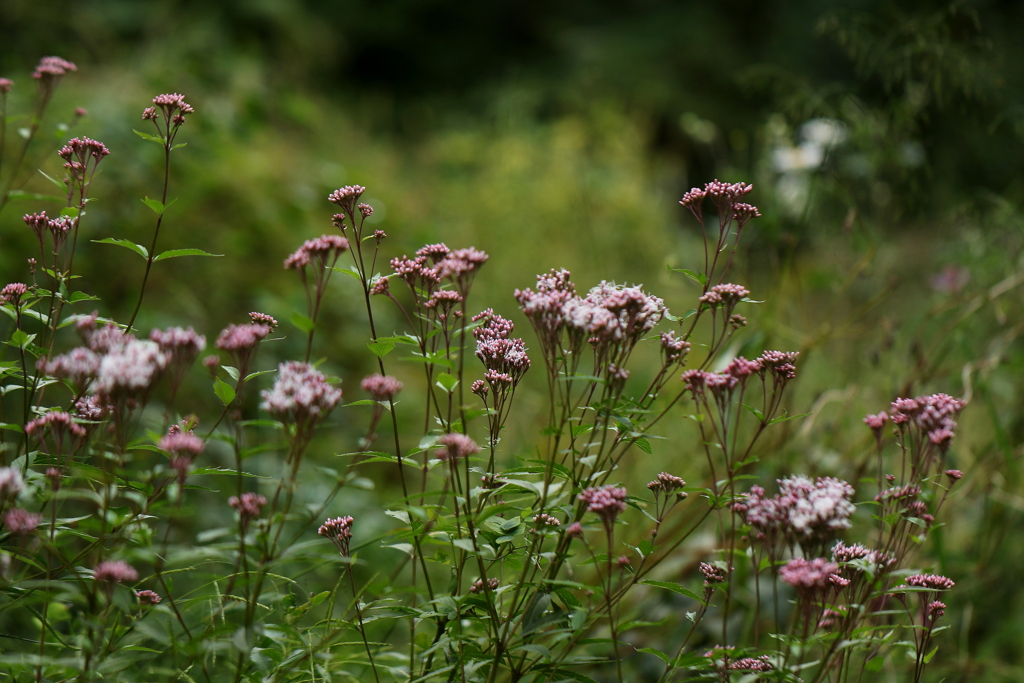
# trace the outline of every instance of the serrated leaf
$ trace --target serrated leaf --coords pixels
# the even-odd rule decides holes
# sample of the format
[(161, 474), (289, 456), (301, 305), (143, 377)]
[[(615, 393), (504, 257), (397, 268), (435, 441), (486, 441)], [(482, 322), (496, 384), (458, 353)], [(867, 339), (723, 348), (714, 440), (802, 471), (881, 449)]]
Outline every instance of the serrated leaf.
[(649, 455), (653, 453), (652, 447), (648, 440), (644, 438), (640, 438), (635, 441), (635, 445), (641, 450)]
[(378, 357), (382, 358), (392, 351), (395, 347), (395, 342), (390, 339), (378, 339), (377, 341), (368, 343), (367, 346), (372, 353)]
[(222, 257), (224, 254), (213, 254), (197, 248), (184, 248), (182, 249), (175, 249), (166, 251), (161, 253), (154, 258), (154, 262), (174, 258), (185, 256), (197, 256)]
[(147, 249), (141, 245), (133, 243), (126, 239), (105, 238), (98, 240), (90, 240), (94, 243), (109, 244), (117, 245), (130, 250), (140, 255), (145, 259), (149, 259), (149, 254)]

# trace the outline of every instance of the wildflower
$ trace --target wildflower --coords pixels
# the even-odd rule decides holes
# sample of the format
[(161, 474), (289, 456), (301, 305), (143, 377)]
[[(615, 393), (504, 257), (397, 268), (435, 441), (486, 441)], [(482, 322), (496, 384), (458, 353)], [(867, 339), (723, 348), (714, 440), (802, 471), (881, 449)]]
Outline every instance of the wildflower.
[(152, 590), (142, 590), (140, 591), (136, 591), (135, 595), (141, 605), (150, 606), (158, 604), (162, 601), (161, 596)]
[(5, 304), (9, 303), (17, 308), (20, 304), (21, 299), (27, 291), (27, 286), (22, 283), (11, 283), (4, 286), (0, 293), (0, 304)]
[(253, 322), (248, 324), (238, 325), (231, 324), (221, 331), (215, 344), (217, 348), (230, 352), (234, 355), (237, 368), (243, 377), (247, 373), (253, 352), (259, 343), (269, 335), (272, 328), (266, 324)]
[(312, 262), (316, 262), (319, 267), (324, 268), (332, 258), (336, 260), (339, 255), (349, 249), (349, 241), (344, 237), (336, 235), (323, 235), (317, 239), (306, 240), (298, 250), (285, 259), (283, 266), (287, 269), (301, 270)]
[(964, 476), (962, 471), (954, 469), (950, 469), (943, 472), (949, 480), (951, 484), (960, 480)]
[(487, 590), (493, 591), (497, 589), (500, 584), (499, 579), (495, 578), (489, 578), (486, 582), (482, 579), (477, 579), (472, 585), (469, 590), (470, 593), (477, 594), (485, 592), (485, 585)]
[(101, 396), (113, 399), (143, 395), (154, 385), (162, 371), (169, 365), (171, 358), (156, 342), (131, 339), (123, 347), (112, 350), (103, 357), (97, 374), (96, 393)]
[(261, 512), (261, 508), (267, 504), (267, 500), (263, 495), (247, 492), (239, 496), (233, 496), (229, 498), (229, 505), (238, 512), (244, 525), (250, 520), (259, 516)]
[(736, 378), (742, 382), (751, 376), (760, 372), (761, 365), (759, 360), (748, 360), (740, 355), (732, 360), (725, 369), (723, 374), (726, 374)]
[(381, 230), (375, 230), (374, 234), (375, 242), (379, 246), (383, 239), (387, 237), (385, 231)]
[(24, 537), (30, 535), (38, 526), (43, 516), (37, 513), (31, 513), (25, 510), (18, 508), (7, 510), (3, 518), (4, 526), (13, 534)]
[(925, 588), (933, 590), (948, 590), (954, 587), (955, 583), (950, 579), (941, 575), (927, 574), (918, 574), (909, 576), (905, 580), (906, 586)]
[(669, 493), (681, 489), (686, 486), (686, 482), (680, 477), (663, 472), (658, 475), (656, 479), (647, 484), (647, 488), (657, 494), (661, 492)]
[(47, 375), (55, 378), (68, 380), (74, 387), (77, 393), (82, 393), (88, 386), (90, 382), (96, 378), (102, 359), (101, 355), (86, 347), (78, 347), (65, 354), (55, 356), (51, 359), (41, 358), (37, 362), (37, 368), (43, 371)]
[(28, 435), (42, 437), (44, 432), (49, 432), (62, 437), (69, 434), (78, 438), (84, 438), (87, 434), (83, 427), (74, 422), (70, 414), (58, 409), (50, 411), (26, 424), (25, 431)]
[(365, 203), (361, 203), (357, 205), (357, 208), (364, 219), (370, 217), (373, 213), (373, 208), (369, 205)]
[(686, 340), (677, 339), (674, 331), (670, 331), (661, 333), (660, 340), (660, 344), (665, 366), (681, 361), (689, 353), (691, 345)]
[(599, 487), (586, 489), (578, 495), (578, 500), (587, 506), (587, 511), (596, 513), (603, 521), (609, 534), (617, 516), (626, 509), (627, 490), (623, 487), (617, 487), (613, 485)]
[(45, 473), (45, 476), (50, 483), (51, 490), (55, 492), (60, 488), (63, 476), (61, 470), (56, 467), (48, 467)]
[(46, 56), (41, 59), (32, 74), (32, 78), (35, 79), (45, 86), (50, 86), (54, 85), (65, 75), (69, 72), (77, 71), (77, 66), (73, 63), (56, 56)]
[(184, 432), (179, 429), (175, 431), (176, 425), (170, 433), (161, 438), (158, 445), (160, 449), (171, 454), (188, 456), (193, 458), (199, 454), (204, 450), (205, 445), (202, 439), (194, 435), (192, 431)]
[(386, 296), (389, 295), (389, 277), (380, 277), (375, 279), (370, 291), (371, 295), (382, 295)]
[(730, 663), (727, 668), (732, 671), (755, 672), (763, 673), (772, 671), (773, 667), (771, 663), (768, 655), (762, 655), (756, 658), (750, 657), (741, 658)]
[(557, 518), (545, 513), (541, 513), (534, 516), (532, 520), (538, 527), (549, 526), (560, 526), (561, 522)]
[(732, 217), (738, 224), (740, 230), (750, 219), (761, 217), (760, 211), (756, 207), (746, 203), (734, 203), (732, 206)]
[(772, 350), (766, 351), (757, 359), (761, 366), (761, 374), (763, 377), (767, 373), (773, 376), (777, 383), (782, 385), (796, 377), (796, 371), (795, 364), (800, 352), (784, 352)]
[(4, 95), (8, 94), (13, 87), (14, 83), (12, 80), (5, 78), (0, 78), (0, 95)]
[(484, 380), (478, 379), (473, 382), (471, 386), (471, 392), (483, 398), (488, 394), (489, 388)]
[(361, 387), (365, 392), (369, 393), (374, 400), (379, 401), (390, 401), (403, 388), (403, 384), (394, 377), (377, 374), (373, 374), (363, 379), (361, 383)]
[(123, 560), (115, 560), (113, 561), (105, 561), (96, 566), (94, 570), (94, 578), (97, 582), (109, 584), (115, 584), (133, 582), (139, 579), (137, 570)]
[(727, 570), (723, 567), (713, 564), (701, 562), (699, 566), (699, 570), (705, 579), (704, 583), (705, 587), (708, 587), (725, 582), (727, 579)]
[(21, 492), (24, 486), (24, 482), (21, 474), (18, 469), (11, 467), (0, 467), (0, 501), (15, 497)]
[(458, 432), (446, 434), (438, 439), (438, 444), (444, 448), (437, 451), (437, 457), (443, 461), (452, 461), (468, 457), (470, 455), (480, 452), (480, 447), (469, 437)]
[(349, 555), (351, 537), (352, 537), (351, 529), (354, 519), (350, 516), (346, 516), (326, 520), (318, 529), (318, 534), (329, 538), (336, 546), (342, 556), (348, 557)]
[(565, 531), (567, 538), (573, 538), (582, 537), (583, 533), (582, 525), (578, 522), (574, 522), (567, 527)]
[(365, 191), (364, 187), (356, 185), (352, 185), (337, 189), (328, 196), (328, 200), (337, 205), (343, 208), (350, 214), (355, 214), (355, 203)]
[(307, 363), (289, 361), (278, 366), (278, 376), (272, 388), (261, 392), (262, 401), (261, 408), (281, 419), (291, 419), (300, 424), (310, 423), (325, 418), (336, 406), (342, 395), (342, 391), (328, 384), (325, 376)]
[(943, 602), (936, 600), (928, 604), (926, 609), (928, 618), (934, 622), (936, 620), (944, 615), (946, 606)]
[(806, 595), (812, 595), (816, 592), (829, 587), (831, 577), (839, 571), (838, 565), (823, 558), (816, 558), (812, 560), (807, 560), (803, 558), (793, 558), (779, 572), (781, 579), (792, 586), (800, 593)]
[(267, 326), (272, 333), (279, 325), (278, 321), (270, 315), (259, 312), (249, 312), (251, 323)]
[(191, 326), (186, 329), (179, 327), (172, 327), (162, 331), (158, 329), (151, 330), (150, 340), (156, 342), (162, 350), (174, 356), (175, 362), (185, 362), (190, 363), (206, 348), (206, 340), (205, 336), (197, 334)]
[(156, 112), (157, 108), (162, 112), (168, 127), (172, 126), (176, 128), (185, 122), (184, 116), (195, 112), (193, 107), (186, 102), (183, 95), (175, 93), (157, 95), (151, 102), (156, 106), (144, 109), (143, 119), (155, 120), (160, 117)]
[(877, 414), (868, 414), (863, 420), (864, 424), (877, 433), (881, 431), (886, 423), (890, 419), (887, 413), (883, 411)]
[(623, 570), (631, 566), (631, 561), (627, 555), (621, 555), (616, 558), (616, 564), (617, 568)]
[(88, 111), (84, 108), (79, 106), (74, 109), (74, 115), (76, 119), (83, 118), (88, 116)]
[(818, 623), (818, 628), (826, 629), (830, 628), (834, 625), (837, 618), (841, 618), (843, 615), (838, 611), (826, 608), (823, 611), (820, 619)]

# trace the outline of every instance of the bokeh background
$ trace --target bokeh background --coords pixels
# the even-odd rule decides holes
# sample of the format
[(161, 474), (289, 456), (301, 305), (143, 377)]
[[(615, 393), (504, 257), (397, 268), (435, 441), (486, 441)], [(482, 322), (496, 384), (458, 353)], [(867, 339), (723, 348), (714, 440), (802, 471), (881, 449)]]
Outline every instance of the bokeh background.
[[(755, 183), (750, 199), (764, 215), (747, 229), (732, 280), (746, 284), (762, 303), (745, 311), (751, 323), (735, 353), (779, 347), (803, 352), (802, 375), (788, 404), (792, 412), (810, 412), (763, 447), (757, 473), (767, 479), (794, 470), (858, 478), (871, 449), (871, 435), (859, 420), (899, 396), (942, 391), (970, 399), (952, 456), (967, 475), (955, 498), (956, 516), (923, 550), (922, 563), (955, 578), (950, 624), (930, 675), (958, 681), (1024, 681), (1024, 593), (1020, 589), (1024, 487), (1021, 474), (1024, 268), (1020, 204), (1024, 196), (1024, 69), (1018, 55), (1024, 35), (1024, 5), (1015, 2), (757, 1), (592, 0), (459, 2), (452, 0), (219, 0), (215, 2), (0, 0), (0, 75), (15, 79), (11, 110), (30, 106), (31, 69), (42, 55), (59, 54), (80, 67), (59, 86), (47, 131), (81, 105), (89, 111), (70, 131), (103, 140), (112, 151), (94, 185), (86, 236), (149, 241), (153, 216), (138, 199), (159, 194), (159, 149), (131, 133), (154, 94), (181, 91), (196, 110), (179, 137), (189, 145), (176, 154), (161, 248), (199, 247), (223, 258), (182, 258), (156, 265), (140, 327), (192, 324), (212, 340), (223, 326), (259, 309), (285, 321), (305, 304), (294, 274), (281, 269), (281, 260), (305, 239), (331, 231), (328, 192), (344, 184), (364, 184), (389, 259), (435, 241), (484, 249), (493, 256), (477, 282), (474, 305), (515, 317), (513, 291), (552, 266), (569, 268), (581, 289), (603, 280), (645, 284), (678, 313), (691, 307), (697, 287), (670, 268), (700, 267), (698, 227), (676, 201), (687, 188), (717, 178)], [(328, 304), (316, 351), (351, 388), (372, 366), (354, 282), (339, 276)], [(83, 288), (98, 294), (101, 313), (123, 320), (130, 316), (144, 264), (116, 246), (84, 244)], [(0, 215), (0, 267), (6, 280), (25, 278), (32, 241), (19, 216), (47, 205), (19, 200)], [(681, 427), (669, 426), (651, 461), (623, 473), (641, 482), (662, 467), (699, 480), (701, 458)], [(364, 418), (338, 416), (320, 446), (323, 462), (354, 445)], [(527, 446), (539, 423), (528, 385), (511, 436)], [(58, 175), (60, 130), (33, 148), (41, 168)], [(262, 362), (300, 356), (304, 337), (285, 322), (285, 337)], [(188, 399), (208, 405), (209, 385), (197, 369)], [(402, 330), (399, 317), (382, 308), (385, 329)], [(398, 364), (401, 378), (414, 385), (417, 369)], [(44, 178), (29, 179), (25, 190), (48, 192)], [(366, 492), (350, 497), (350, 507), (374, 502)]]

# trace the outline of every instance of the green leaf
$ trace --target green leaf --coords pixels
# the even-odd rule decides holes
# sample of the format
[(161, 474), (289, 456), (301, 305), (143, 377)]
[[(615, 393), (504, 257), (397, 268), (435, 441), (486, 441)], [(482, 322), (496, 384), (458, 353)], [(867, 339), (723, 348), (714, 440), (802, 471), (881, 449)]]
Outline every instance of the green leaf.
[(677, 583), (648, 580), (639, 582), (644, 585), (648, 585), (672, 591), (694, 599), (704, 605), (704, 602), (702, 598), (694, 592)]
[(687, 269), (679, 269), (671, 268), (671, 272), (678, 272), (683, 274), (703, 287), (706, 282), (706, 275)]
[(155, 142), (161, 145), (165, 145), (166, 144), (164, 139), (144, 132), (133, 129), (133, 132), (143, 139)]
[(220, 257), (224, 254), (213, 254), (197, 248), (184, 248), (182, 249), (175, 249), (166, 251), (161, 253), (154, 258), (154, 262), (174, 258), (185, 256), (199, 256)]
[(297, 311), (291, 315), (291, 322), (301, 331), (308, 334), (315, 329), (315, 322), (307, 316)]
[(80, 213), (79, 207), (63, 207), (60, 212), (60, 216), (77, 218)]
[(30, 193), (23, 190), (11, 190), (8, 197), (12, 200), (43, 201), (64, 203), (67, 201), (65, 197), (35, 193)]
[(131, 250), (143, 257), (145, 259), (149, 258), (148, 250), (143, 246), (133, 243), (125, 239), (106, 238), (98, 240), (90, 240), (94, 243), (113, 244)]
[(219, 378), (216, 378), (213, 385), (214, 391), (217, 396), (226, 407), (235, 399), (235, 390), (229, 385)]
[[(48, 175), (40, 169), (39, 173), (61, 190), (63, 192), (67, 192), (67, 186), (63, 182), (56, 179)], [(66, 199), (62, 199), (61, 201), (66, 201)]]
[(638, 652), (652, 654), (656, 656), (662, 660), (667, 666), (668, 662), (669, 664), (670, 656), (654, 648), (647, 647), (635, 650)]
[(447, 373), (441, 373), (439, 375), (436, 385), (447, 393), (451, 393), (451, 392), (459, 382), (455, 377)]
[(170, 205), (177, 200), (172, 200), (172, 202), (166, 205), (160, 201), (155, 199), (151, 199), (148, 196), (140, 200), (158, 216), (163, 214)]
[(803, 413), (805, 414), (791, 415), (782, 415), (771, 420), (766, 424), (772, 425), (808, 416), (813, 413)]
[(640, 438), (635, 441), (635, 445), (641, 450), (649, 455), (653, 453), (653, 450), (648, 440), (644, 438)]
[(367, 346), (372, 353), (378, 357), (382, 358), (392, 351), (395, 347), (395, 342), (390, 339), (380, 339), (376, 341), (368, 343)]

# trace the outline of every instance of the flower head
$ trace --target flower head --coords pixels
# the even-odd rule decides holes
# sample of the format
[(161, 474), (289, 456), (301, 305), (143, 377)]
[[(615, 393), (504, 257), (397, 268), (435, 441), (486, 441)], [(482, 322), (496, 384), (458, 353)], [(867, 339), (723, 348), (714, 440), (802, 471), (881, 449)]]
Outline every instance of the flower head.
[(229, 498), (229, 505), (237, 511), (244, 523), (259, 516), (261, 512), (261, 508), (267, 504), (267, 499), (262, 495), (250, 492), (246, 492), (239, 496), (233, 496)]
[(617, 516), (626, 509), (627, 490), (623, 487), (617, 487), (613, 485), (598, 487), (587, 488), (578, 495), (578, 500), (587, 506), (587, 511), (596, 513), (604, 522), (606, 529), (610, 530)]
[(159, 604), (162, 600), (161, 596), (152, 590), (142, 590), (140, 591), (136, 591), (135, 595), (141, 605), (149, 606)]
[(28, 536), (37, 528), (42, 518), (41, 514), (29, 512), (19, 508), (15, 508), (7, 511), (3, 517), (4, 526), (13, 534), (19, 536)]
[(378, 374), (373, 374), (363, 379), (360, 386), (363, 390), (371, 395), (375, 401), (387, 401), (392, 399), (400, 392), (404, 385), (394, 377)]
[(462, 459), (481, 451), (480, 447), (469, 437), (460, 433), (455, 432), (444, 435), (438, 439), (438, 445), (443, 447), (437, 451), (437, 456), (441, 461), (446, 461)]
[(350, 543), (352, 535), (351, 528), (354, 521), (353, 517), (349, 516), (345, 516), (326, 520), (318, 529), (318, 534), (327, 537), (335, 544), (342, 556), (347, 557), (349, 556)]
[(306, 423), (324, 419), (336, 406), (342, 395), (342, 391), (329, 385), (325, 376), (308, 363), (289, 361), (278, 366), (278, 375), (272, 389), (261, 391), (262, 402), (260, 407), (281, 419), (292, 419), (299, 423)]
[(132, 582), (138, 580), (138, 574), (137, 570), (123, 560), (115, 560), (113, 561), (105, 561), (96, 566), (94, 570), (94, 579), (98, 582), (109, 584), (116, 584)]

